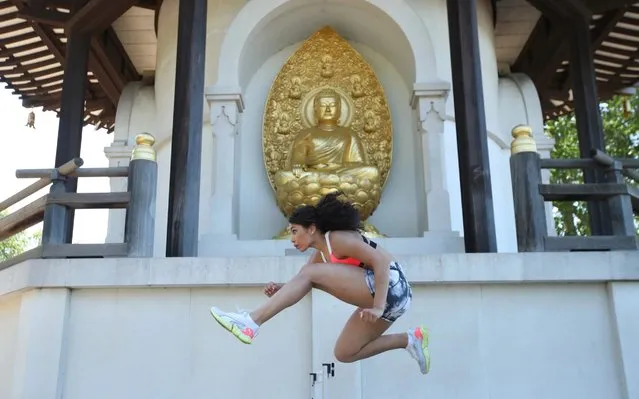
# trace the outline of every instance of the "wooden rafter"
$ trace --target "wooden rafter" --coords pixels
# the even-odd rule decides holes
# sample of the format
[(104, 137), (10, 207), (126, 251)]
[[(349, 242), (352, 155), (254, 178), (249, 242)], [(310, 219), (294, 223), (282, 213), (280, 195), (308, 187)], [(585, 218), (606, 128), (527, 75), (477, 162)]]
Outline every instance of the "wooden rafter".
[[(636, 60), (639, 56), (639, 31), (625, 26), (639, 26), (639, 5), (631, 5), (629, 0), (611, 0), (611, 2), (592, 3), (598, 13), (593, 14), (590, 23), (591, 44), (597, 74), (598, 90), (601, 99), (607, 98), (619, 90), (635, 84), (639, 79), (639, 65)], [(544, 114), (547, 119), (572, 111), (572, 98), (570, 90), (572, 86), (572, 78), (570, 65), (571, 49), (568, 41), (571, 25), (555, 15), (542, 15), (518, 58), (511, 68), (512, 72), (521, 72), (527, 74), (533, 81), (538, 90)], [(551, 2), (557, 6), (565, 3), (548, 0), (539, 0), (545, 4)], [(590, 0), (585, 0), (585, 4), (591, 7)], [(551, 47), (547, 43), (555, 43)]]
[(589, 20), (593, 12), (580, 0), (528, 0), (528, 2), (540, 11), (546, 16), (552, 19), (567, 21), (575, 19), (582, 20)]
[[(591, 40), (593, 49), (598, 49), (606, 39), (610, 33), (622, 19), (626, 11), (626, 7), (610, 10), (606, 12), (597, 20), (593, 22), (594, 27), (591, 30)], [(561, 94), (563, 96), (567, 97), (572, 81), (571, 72), (571, 68), (566, 68), (563, 72), (557, 75), (550, 89)]]

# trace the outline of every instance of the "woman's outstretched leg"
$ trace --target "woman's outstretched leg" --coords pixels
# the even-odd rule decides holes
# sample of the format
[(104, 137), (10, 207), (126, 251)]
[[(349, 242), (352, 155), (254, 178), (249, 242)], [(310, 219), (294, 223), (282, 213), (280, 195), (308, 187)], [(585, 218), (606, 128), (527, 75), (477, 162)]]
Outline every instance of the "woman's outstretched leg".
[(427, 331), (420, 327), (411, 329), (406, 332), (382, 335), (392, 324), (381, 319), (373, 323), (362, 321), (359, 317), (360, 308), (351, 315), (335, 345), (334, 354), (337, 360), (344, 363), (349, 363), (365, 359), (394, 349), (406, 349), (411, 356), (418, 362), (421, 372), (425, 374), (429, 371), (430, 365)]
[(373, 306), (373, 298), (365, 281), (365, 273), (363, 269), (339, 264), (311, 264), (303, 267), (298, 274), (262, 305), (250, 313), (231, 313), (225, 312), (215, 307), (211, 307), (211, 314), (219, 323), (243, 342), (249, 344), (257, 334), (260, 326), (285, 309), (299, 302), (313, 287), (322, 290), (343, 301), (352, 305), (364, 308), (369, 308)]

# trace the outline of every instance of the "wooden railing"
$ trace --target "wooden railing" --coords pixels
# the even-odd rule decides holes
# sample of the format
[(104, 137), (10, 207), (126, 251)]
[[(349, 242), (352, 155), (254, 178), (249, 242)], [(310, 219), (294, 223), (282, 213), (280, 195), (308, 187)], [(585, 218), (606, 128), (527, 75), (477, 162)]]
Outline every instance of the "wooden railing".
[[(541, 159), (536, 148), (531, 129), (526, 126), (518, 126), (513, 131), (512, 157), (510, 161), (518, 247), (519, 252), (554, 251), (638, 250), (639, 244), (634, 223), (633, 208), (639, 215), (639, 189), (625, 181), (625, 177), (639, 182), (639, 174), (632, 169), (639, 169), (639, 159), (615, 159), (599, 150), (592, 150), (592, 159)], [(545, 202), (553, 201), (602, 201), (606, 203), (607, 217), (612, 231), (612, 235), (550, 237), (547, 233)], [(598, 169), (603, 171), (607, 179), (606, 183), (564, 184), (542, 184), (541, 169)]]
[[(136, 136), (136, 145), (132, 152), (131, 163), (126, 167), (90, 168), (82, 169), (83, 159), (76, 158), (55, 169), (16, 170), (16, 178), (39, 178), (39, 180), (0, 203), (0, 213), (51, 184), (50, 192), (16, 211), (0, 219), (0, 242), (43, 221), (42, 244), (0, 264), (0, 270), (28, 259), (39, 258), (142, 257), (151, 257), (153, 253), (157, 175), (156, 153), (153, 148), (154, 138), (146, 133)], [(70, 244), (75, 209), (126, 209), (125, 237), (123, 243), (93, 244)], [(67, 187), (69, 179), (83, 177), (128, 177), (128, 187), (126, 192), (88, 193), (68, 192)]]

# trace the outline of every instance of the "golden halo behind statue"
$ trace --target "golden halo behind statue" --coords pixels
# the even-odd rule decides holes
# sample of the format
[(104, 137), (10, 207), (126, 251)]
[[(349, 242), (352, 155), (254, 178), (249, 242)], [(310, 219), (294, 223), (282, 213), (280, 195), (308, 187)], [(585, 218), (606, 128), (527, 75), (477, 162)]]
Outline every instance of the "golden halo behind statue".
[(335, 91), (339, 94), (341, 101), (341, 116), (339, 122), (339, 126), (349, 127), (353, 121), (355, 105), (352, 99), (342, 88), (333, 86), (320, 86), (309, 91), (303, 98), (299, 110), (303, 126), (307, 128), (313, 126), (317, 123), (314, 116), (314, 97), (322, 90), (329, 88)]
[[(274, 80), (265, 102), (262, 129), (263, 160), (268, 181), (273, 189), (278, 207), (286, 218), (299, 205), (314, 204), (326, 193), (341, 190), (360, 212), (360, 217), (365, 223), (380, 203), (382, 191), (391, 170), (393, 147), (393, 128), (389, 106), (381, 83), (370, 65), (349, 43), (330, 27), (324, 27), (304, 41), (283, 65)], [(340, 129), (323, 129), (315, 119), (314, 100), (326, 101), (326, 93), (336, 92), (341, 105), (339, 118), (329, 122)], [(370, 224), (366, 230), (369, 235), (379, 234)]]

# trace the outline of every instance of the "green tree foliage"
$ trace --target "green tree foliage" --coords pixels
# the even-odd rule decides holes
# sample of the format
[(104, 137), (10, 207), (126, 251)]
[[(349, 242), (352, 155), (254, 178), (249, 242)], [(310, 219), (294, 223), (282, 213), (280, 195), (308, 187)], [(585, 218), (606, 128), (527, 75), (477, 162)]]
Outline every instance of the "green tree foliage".
[[(41, 232), (39, 231), (34, 234), (30, 235), (25, 232), (22, 232), (11, 237), (3, 241), (0, 241), (0, 262), (10, 259), (20, 254), (29, 249), (39, 245), (41, 238)], [(0, 219), (7, 215), (4, 213), (0, 213)]]
[[(639, 158), (639, 95), (629, 96), (616, 96), (600, 105), (605, 138), (605, 151), (614, 158)], [(555, 147), (551, 154), (551, 158), (580, 158), (575, 115), (571, 113), (546, 123), (546, 133), (555, 140)], [(554, 220), (558, 235), (590, 235), (590, 230), (587, 209), (585, 202), (554, 202)], [(583, 173), (579, 170), (551, 170), (550, 183), (583, 183)], [(635, 217), (635, 224), (639, 227), (639, 218)]]

